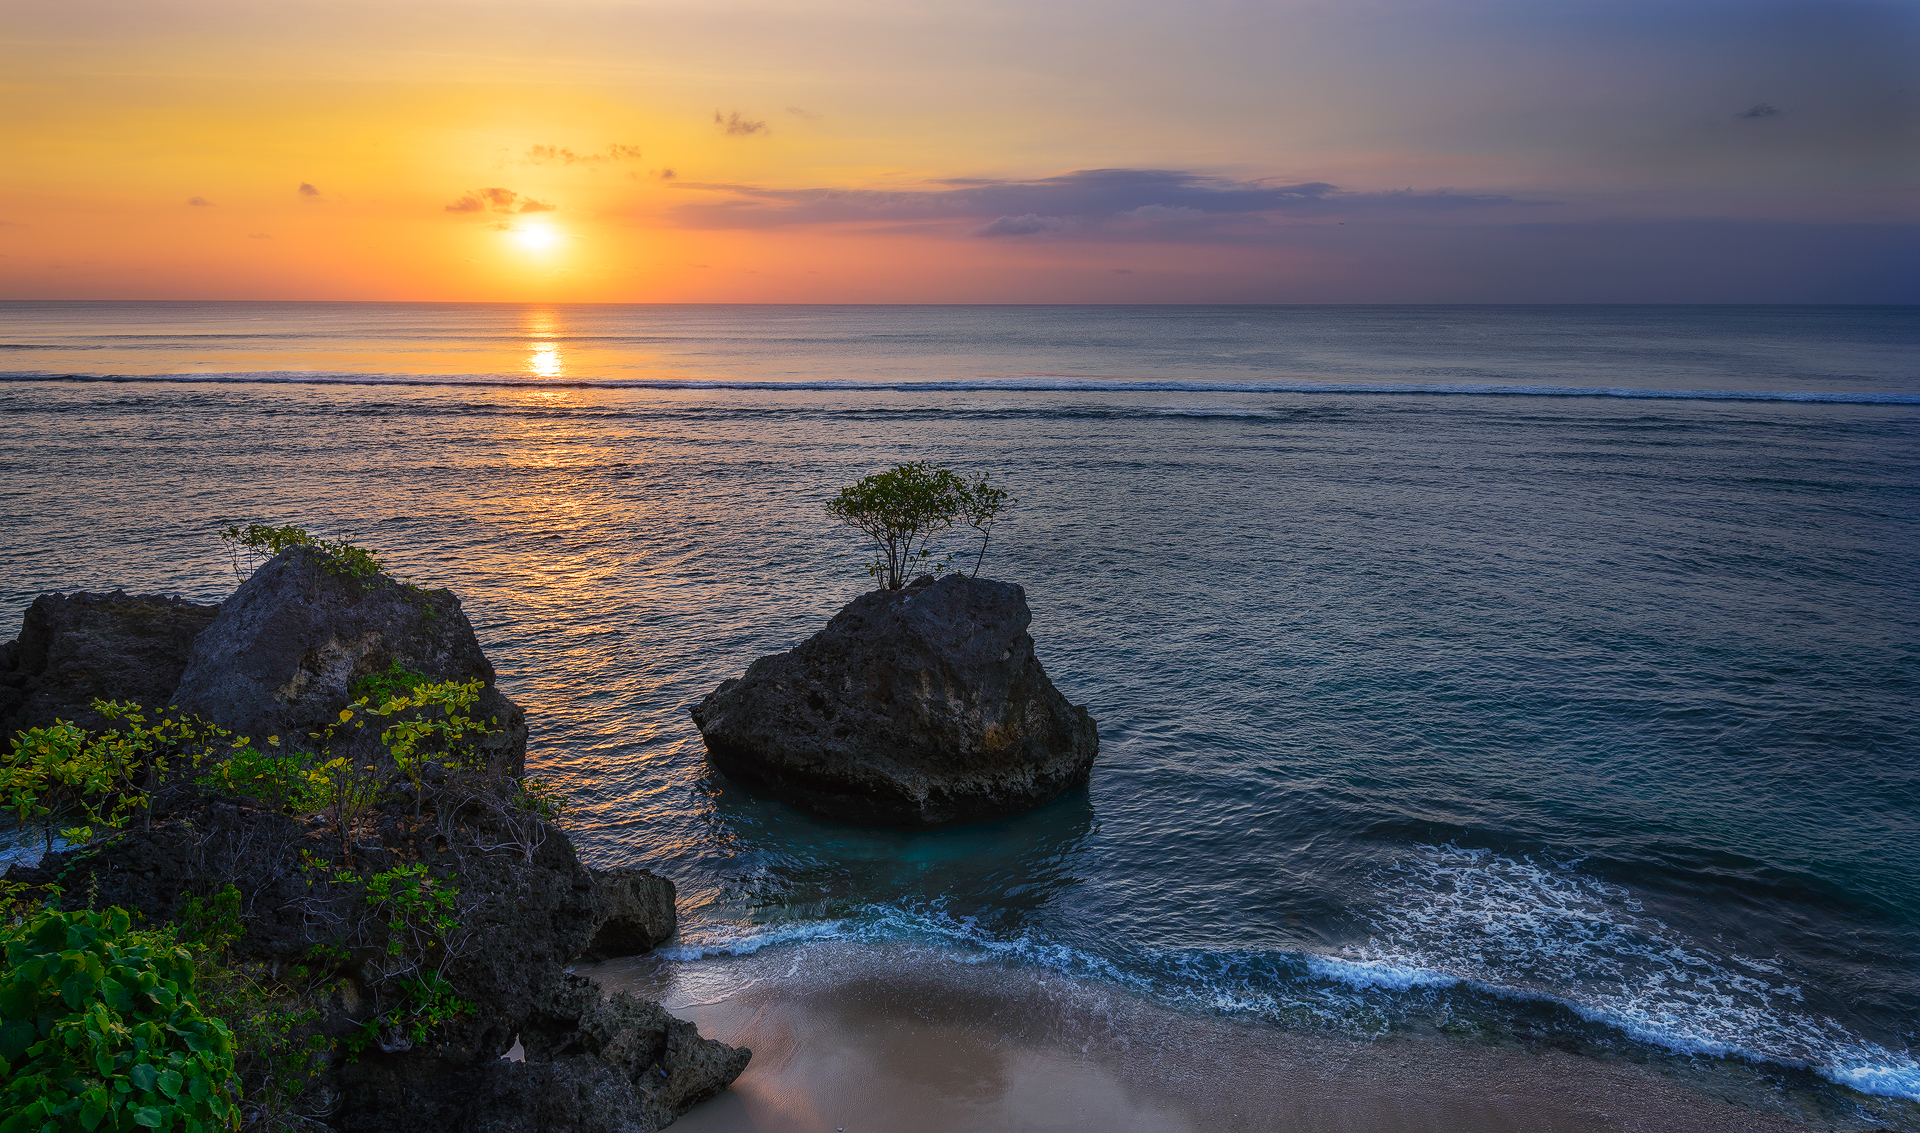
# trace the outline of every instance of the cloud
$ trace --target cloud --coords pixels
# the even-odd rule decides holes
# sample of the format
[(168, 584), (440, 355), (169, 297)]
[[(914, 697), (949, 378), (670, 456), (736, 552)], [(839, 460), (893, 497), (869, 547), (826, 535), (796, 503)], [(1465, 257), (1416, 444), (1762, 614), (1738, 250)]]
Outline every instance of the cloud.
[(1755, 105), (1749, 109), (1734, 116), (1741, 119), (1754, 119), (1765, 118), (1779, 115), (1783, 113), (1781, 109), (1763, 102)]
[(320, 191), (312, 183), (301, 182), (298, 188), (298, 194), (304, 197), (312, 198), (320, 196)]
[(637, 146), (615, 143), (609, 145), (602, 151), (578, 154), (567, 148), (548, 145), (536, 145), (531, 147), (522, 159), (523, 163), (532, 164), (594, 165), (641, 159), (642, 150)]
[(247, 234), (247, 239), (262, 240), (269, 240), (273, 237), (266, 233), (251, 233)]
[(201, 196), (193, 196), (185, 202), (187, 205), (195, 207), (217, 207), (210, 201)]
[(558, 209), (556, 205), (538, 200), (503, 187), (490, 187), (471, 191), (454, 202), (444, 207), (443, 211), (454, 213), (476, 213), (488, 211), (499, 213), (525, 213), (551, 211)]
[(660, 180), (674, 180), (677, 176), (676, 172), (671, 166), (660, 170), (657, 175)]
[(788, 106), (785, 109), (788, 114), (808, 120), (816, 120), (820, 117), (818, 114), (797, 106)]
[(1155, 204), (1138, 207), (1121, 214), (1123, 218), (1138, 220), (1170, 220), (1193, 219), (1208, 215), (1204, 210), (1185, 206), (1169, 206)]
[(714, 122), (723, 127), (725, 133), (729, 135), (745, 136), (763, 133), (771, 133), (768, 124), (765, 120), (753, 120), (742, 118), (737, 111), (724, 116), (717, 109), (714, 113)]
[(1019, 216), (1002, 216), (975, 230), (972, 234), (977, 237), (1020, 236), (1063, 231), (1072, 225), (1064, 217), (1044, 216), (1030, 213)]
[(937, 188), (892, 190), (820, 189), (773, 190), (749, 185), (682, 183), (677, 187), (724, 194), (724, 198), (688, 203), (675, 212), (680, 225), (691, 228), (740, 229), (827, 223), (865, 222), (898, 225), (972, 220), (980, 237), (1072, 232), (1079, 237), (1190, 238), (1195, 232), (1264, 225), (1269, 217), (1330, 218), (1361, 214), (1425, 214), (1546, 204), (1499, 196), (1423, 190), (1351, 191), (1323, 182), (1281, 184), (1216, 177), (1190, 171), (1141, 169), (1095, 169), (1030, 180), (954, 179), (936, 182)]

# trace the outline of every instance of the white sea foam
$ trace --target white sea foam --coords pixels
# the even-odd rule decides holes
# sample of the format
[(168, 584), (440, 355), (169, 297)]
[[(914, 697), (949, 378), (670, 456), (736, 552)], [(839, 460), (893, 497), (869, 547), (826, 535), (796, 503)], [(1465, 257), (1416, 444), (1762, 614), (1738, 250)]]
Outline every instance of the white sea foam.
[(1831, 1019), (1805, 1011), (1802, 992), (1778, 961), (1721, 952), (1689, 940), (1647, 913), (1627, 889), (1578, 872), (1578, 862), (1545, 862), (1450, 846), (1426, 846), (1384, 869), (1379, 901), (1369, 912), (1375, 935), (1346, 958), (1355, 968), (1317, 967), (1323, 974), (1357, 983), (1371, 965), (1457, 979), (1498, 995), (1557, 1000), (1589, 1020), (1612, 1026), (1641, 1041), (1688, 1053), (1731, 1056), (1805, 1067), (1863, 1092), (1920, 1100), (1920, 1066), (1909, 1053), (1862, 1040)]
[(669, 960), (689, 961), (718, 956), (741, 956), (750, 955), (771, 946), (830, 938), (843, 935), (844, 922), (843, 921), (805, 922), (774, 926), (757, 927), (736, 933), (730, 933), (723, 929), (696, 934), (690, 938), (676, 938), (675, 942), (655, 949), (653, 954)]
[(774, 945), (844, 941), (931, 946), (949, 961), (1010, 963), (1114, 985), (1193, 1009), (1274, 1020), (1307, 1017), (1351, 1032), (1382, 1033), (1400, 996), (1442, 993), (1457, 986), (1516, 1001), (1551, 1002), (1643, 1042), (1684, 1053), (1734, 1057), (1811, 1069), (1829, 1080), (1866, 1093), (1920, 1100), (1920, 1066), (1910, 1054), (1863, 1040), (1832, 1020), (1805, 1011), (1802, 993), (1780, 961), (1709, 950), (1648, 916), (1629, 890), (1579, 872), (1577, 862), (1544, 862), (1449, 846), (1423, 846), (1381, 870), (1370, 941), (1340, 954), (1193, 950), (1108, 956), (1031, 933), (999, 936), (971, 917), (953, 915), (943, 901), (866, 907), (843, 919), (778, 927), (752, 926), (659, 950), (671, 960), (746, 955)]
[(680, 378), (548, 378), (516, 373), (434, 374), (379, 372), (300, 371), (187, 372), (144, 374), (78, 373), (36, 370), (0, 372), (0, 381), (25, 382), (55, 381), (133, 383), (379, 385), (528, 388), (590, 388), (656, 390), (722, 390), (756, 392), (1094, 392), (1127, 393), (1156, 392), (1379, 394), (1787, 402), (1905, 405), (1920, 404), (1920, 393), (1804, 390), (1678, 389), (1654, 387), (1602, 387), (1444, 382), (1335, 382), (1294, 380), (1198, 381), (1041, 377), (914, 381), (831, 379), (775, 381)]

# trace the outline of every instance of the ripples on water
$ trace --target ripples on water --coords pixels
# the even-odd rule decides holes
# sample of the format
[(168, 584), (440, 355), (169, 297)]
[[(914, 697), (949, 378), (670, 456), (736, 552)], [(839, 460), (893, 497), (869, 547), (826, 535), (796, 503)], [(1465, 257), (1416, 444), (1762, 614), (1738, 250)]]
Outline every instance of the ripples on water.
[[(643, 863), (673, 875), (684, 895), (682, 959), (838, 938), (902, 940), (1124, 984), (1193, 1009), (1369, 1033), (1427, 1023), (1766, 1059), (1888, 1098), (1920, 1098), (1912, 1046), (1920, 1012), (1920, 566), (1920, 437), (1912, 312), (1696, 316), (1605, 314), (1340, 312), (1286, 334), (1068, 312), (954, 315), (965, 336), (927, 339), (939, 313), (806, 315), (813, 342), (770, 314), (746, 311), (727, 334), (674, 322), (669, 375), (978, 381), (1036, 370), (1218, 384), (1312, 354), (1287, 380), (1404, 381), (1423, 333), (1438, 380), (1860, 394), (1878, 403), (1487, 397), (1203, 390), (663, 389), (10, 381), (0, 385), (0, 542), (9, 617), (41, 590), (126, 587), (217, 599), (234, 584), (211, 530), (228, 521), (287, 520), (379, 548), (403, 577), (456, 589), (535, 733), (531, 763), (575, 799), (582, 853), (595, 864)], [(1100, 721), (1104, 748), (1090, 788), (1015, 820), (918, 835), (818, 823), (710, 777), (684, 707), (755, 658), (801, 641), (862, 587), (859, 545), (827, 525), (820, 505), (834, 488), (892, 461), (925, 457), (995, 472), (1022, 500), (986, 571), (1026, 585), (1047, 671)], [(457, 350), (494, 358), (476, 326), (530, 348), (515, 380), (578, 377), (629, 346), (572, 346), (559, 311), (546, 338), (525, 337), (519, 308), (455, 308)], [(359, 331), (248, 347), (233, 369), (403, 368)], [(1257, 362), (1195, 363), (1197, 346), (1223, 339)], [(8, 340), (54, 325), (43, 312), (12, 312)], [(396, 308), (402, 338), (441, 315)], [(890, 324), (921, 337), (862, 344)]]

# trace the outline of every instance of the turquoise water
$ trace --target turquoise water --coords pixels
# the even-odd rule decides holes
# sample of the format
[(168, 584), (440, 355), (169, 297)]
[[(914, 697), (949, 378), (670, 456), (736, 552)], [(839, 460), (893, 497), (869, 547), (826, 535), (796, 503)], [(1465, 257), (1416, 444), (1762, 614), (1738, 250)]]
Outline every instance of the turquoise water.
[[(1203, 1012), (1368, 1034), (1437, 1024), (1615, 1049), (1737, 1056), (1776, 1074), (1780, 1089), (1920, 1100), (1920, 564), (1920, 312), (1912, 308), (673, 308), (244, 304), (0, 304), (0, 548), (7, 618), (43, 589), (124, 587), (216, 599), (235, 581), (211, 531), (229, 521), (295, 522), (381, 549), (403, 577), (460, 591), (509, 692), (529, 707), (536, 768), (571, 793), (586, 858), (662, 869), (682, 886), (681, 958), (903, 938), (996, 963), (1043, 965)], [(995, 473), (1021, 500), (983, 572), (1024, 584), (1047, 671), (1100, 721), (1103, 747), (1090, 787), (1020, 819), (909, 835), (831, 826), (746, 794), (710, 773), (684, 707), (754, 659), (802, 640), (865, 584), (860, 547), (820, 510), (833, 489), (896, 460), (927, 458)]]

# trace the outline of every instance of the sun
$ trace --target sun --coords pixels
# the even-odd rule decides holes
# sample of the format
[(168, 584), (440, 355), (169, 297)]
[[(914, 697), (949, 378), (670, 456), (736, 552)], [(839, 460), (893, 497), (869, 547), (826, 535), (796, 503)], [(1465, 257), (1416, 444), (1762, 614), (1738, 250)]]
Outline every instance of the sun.
[(513, 239), (524, 248), (535, 251), (543, 251), (555, 247), (563, 237), (548, 225), (535, 223), (518, 228), (512, 232)]

